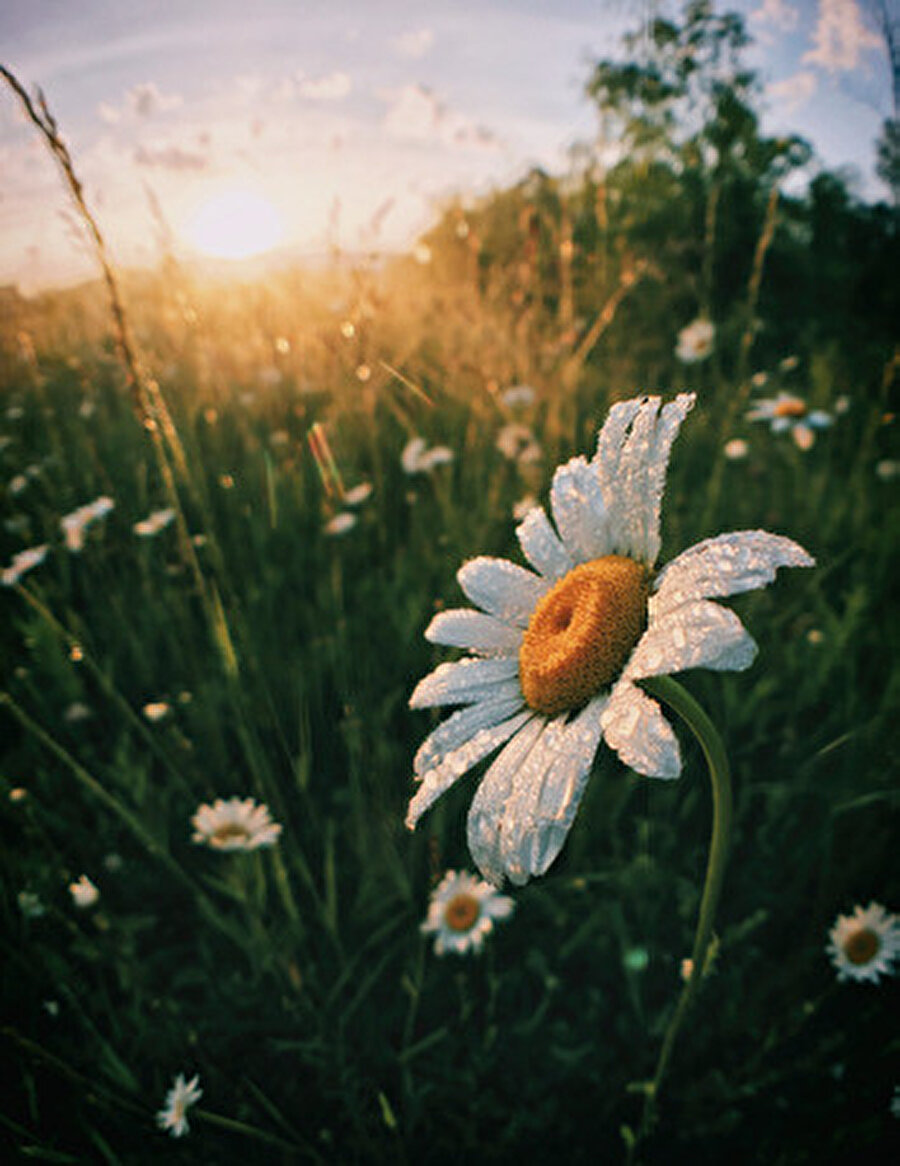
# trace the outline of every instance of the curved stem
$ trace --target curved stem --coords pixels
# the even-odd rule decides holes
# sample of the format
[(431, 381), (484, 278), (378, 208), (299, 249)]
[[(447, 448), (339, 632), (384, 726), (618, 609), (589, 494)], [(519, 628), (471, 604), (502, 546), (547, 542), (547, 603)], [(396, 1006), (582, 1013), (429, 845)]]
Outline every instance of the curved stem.
[(732, 796), (729, 764), (720, 735), (703, 709), (681, 685), (669, 676), (641, 680), (640, 685), (648, 694), (665, 703), (682, 718), (702, 747), (708, 768), (713, 797), (713, 825), (707, 866), (692, 954), (692, 968), (665, 1034), (653, 1078), (646, 1086), (644, 1106), (640, 1127), (631, 1148), (633, 1153), (652, 1128), (659, 1090), (683, 1021), (696, 995), (704, 970), (712, 938), (715, 912), (724, 876), (732, 814)]

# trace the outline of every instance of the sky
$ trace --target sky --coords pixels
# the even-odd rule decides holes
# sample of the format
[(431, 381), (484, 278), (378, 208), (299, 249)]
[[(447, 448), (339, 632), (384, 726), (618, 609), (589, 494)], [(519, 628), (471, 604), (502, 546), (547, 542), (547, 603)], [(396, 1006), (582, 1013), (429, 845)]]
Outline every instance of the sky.
[[(592, 61), (622, 53), (620, 38), (654, 13), (679, 10), (663, 0), (252, 0), (5, 0), (0, 7), (0, 60), (30, 90), (41, 87), (73, 156), (89, 202), (120, 265), (154, 264), (163, 221), (180, 257), (239, 258), (272, 248), (314, 261), (336, 243), (345, 249), (409, 247), (453, 195), (473, 197), (514, 181), (535, 165), (563, 173), (571, 147), (596, 137), (596, 114), (583, 93)], [(852, 168), (858, 193), (869, 200), (887, 196), (874, 174), (874, 146), (882, 121), (893, 114), (889, 64), (874, 12), (881, 0), (735, 0), (718, 6), (742, 13), (755, 42), (747, 60), (764, 81), (764, 131), (800, 133), (812, 142), (823, 166)], [(58, 172), (6, 86), (0, 88), (0, 285), (15, 283), (26, 293), (92, 276), (96, 268), (77, 230)], [(883, 0), (893, 17), (899, 0)]]

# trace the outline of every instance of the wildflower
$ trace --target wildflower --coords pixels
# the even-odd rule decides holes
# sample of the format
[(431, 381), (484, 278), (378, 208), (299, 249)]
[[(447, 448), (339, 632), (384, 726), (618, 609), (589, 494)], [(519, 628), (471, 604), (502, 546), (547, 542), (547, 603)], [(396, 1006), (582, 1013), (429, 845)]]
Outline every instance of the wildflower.
[(17, 804), (26, 800), (28, 796), (28, 793), (26, 789), (22, 787), (15, 787), (9, 790), (8, 797), (11, 803)]
[(75, 701), (68, 705), (65, 710), (63, 716), (66, 723), (71, 724), (75, 724), (90, 718), (93, 714), (91, 708), (84, 703), (79, 701)]
[(515, 904), (510, 897), (498, 894), (494, 887), (468, 873), (449, 870), (431, 895), (427, 916), (419, 929), (425, 934), (436, 935), (434, 950), (439, 957), (450, 952), (462, 955), (471, 950), (477, 952), (481, 950), (485, 938), (493, 929), (494, 921), (509, 918), (513, 912)]
[(19, 908), (23, 916), (28, 919), (36, 919), (42, 916), (46, 913), (46, 909), (40, 898), (35, 892), (24, 890), (18, 893), (17, 900)]
[(21, 493), (27, 488), (29, 479), (25, 474), (17, 474), (8, 482), (8, 490), (11, 495), (15, 496)]
[(839, 915), (829, 933), (828, 955), (836, 969), (838, 981), (851, 980), (877, 982), (881, 974), (889, 974), (893, 960), (900, 954), (900, 920), (873, 900), (866, 909), (856, 905), (852, 916)]
[(152, 723), (157, 723), (165, 718), (170, 713), (170, 707), (168, 703), (164, 701), (150, 702), (144, 705), (142, 711), (145, 718)]
[(728, 440), (725, 445), (723, 451), (726, 458), (733, 461), (745, 459), (748, 455), (749, 451), (748, 443), (744, 440), (739, 438)]
[(114, 501), (109, 496), (101, 496), (92, 502), (82, 506), (62, 518), (60, 524), (64, 534), (66, 545), (70, 552), (77, 553), (83, 549), (85, 532), (90, 525), (104, 517), (111, 512), (115, 505)]
[(751, 385), (756, 388), (761, 388), (768, 382), (768, 373), (764, 371), (758, 371), (751, 376)]
[(257, 805), (252, 798), (242, 799), (234, 796), (227, 801), (218, 798), (212, 805), (202, 804), (191, 819), (194, 828), (193, 841), (221, 851), (250, 850), (275, 844), (282, 829), (281, 825), (272, 821), (267, 806), (263, 804)]
[(879, 480), (885, 482), (896, 480), (900, 475), (900, 460), (896, 459), (882, 459), (875, 465), (875, 473)]
[(367, 482), (363, 482), (356, 486), (345, 492), (343, 500), (345, 506), (355, 507), (361, 505), (367, 501), (373, 492), (373, 487), (371, 483)]
[(533, 432), (528, 426), (516, 422), (505, 425), (499, 432), (495, 444), (497, 449), (510, 461), (517, 461), (521, 464), (531, 464), (540, 460), (542, 453), (540, 445), (536, 442)]
[(531, 494), (527, 494), (520, 499), (514, 504), (513, 511), (513, 517), (516, 521), (520, 521), (525, 518), (530, 511), (539, 505), (535, 496)]
[(409, 828), (465, 772), (503, 746), (479, 785), (468, 815), (469, 847), (483, 875), (499, 885), (505, 875), (518, 885), (547, 871), (565, 843), (602, 737), (633, 770), (650, 777), (675, 778), (682, 768), (677, 740), (658, 704), (637, 685), (640, 680), (696, 667), (740, 671), (752, 664), (757, 646), (734, 614), (711, 600), (771, 583), (779, 566), (813, 566), (813, 559), (792, 540), (760, 531), (743, 531), (707, 539), (682, 553), (657, 575), (654, 566), (660, 546), (660, 508), (671, 445), (696, 397), (684, 393), (661, 410), (659, 398), (632, 399), (614, 405), (599, 435), (595, 458), (576, 457), (556, 470), (550, 493), (555, 530), (542, 507), (530, 511), (516, 531), (524, 554), (537, 573), (500, 559), (480, 557), (465, 563), (456, 576), (465, 594), (480, 610), (443, 610), (424, 632), (431, 642), (469, 650), (470, 657), (441, 665), (418, 684), (410, 700), (411, 708), (464, 705), (426, 737), (413, 764), (420, 785), (407, 810)]
[(793, 371), (799, 366), (800, 361), (798, 356), (793, 354), (785, 357), (779, 361), (779, 370), (786, 373)]
[(356, 515), (348, 511), (344, 511), (336, 515), (329, 520), (324, 527), (325, 533), (331, 536), (339, 536), (345, 534), (357, 524), (358, 520)]
[(148, 517), (136, 523), (133, 527), (134, 533), (141, 537), (153, 537), (172, 523), (175, 518), (175, 511), (172, 507), (152, 511)]
[(188, 1108), (197, 1102), (202, 1095), (202, 1091), (198, 1086), (200, 1077), (196, 1075), (188, 1082), (182, 1074), (177, 1074), (173, 1086), (166, 1095), (164, 1106), (157, 1114), (157, 1123), (161, 1129), (168, 1129), (172, 1137), (179, 1137), (189, 1132), (189, 1126), (186, 1115)]
[(3, 569), (0, 580), (4, 586), (13, 586), (19, 583), (22, 576), (43, 562), (49, 548), (47, 543), (42, 545), (27, 549), (14, 555), (9, 567)]
[(405, 473), (409, 475), (429, 472), (437, 466), (450, 463), (454, 460), (454, 453), (446, 446), (436, 446), (429, 450), (424, 438), (417, 436), (408, 442), (401, 454), (401, 464)]
[(772, 433), (790, 433), (795, 443), (801, 450), (806, 451), (814, 444), (815, 438), (814, 430), (826, 428), (832, 424), (832, 415), (820, 410), (809, 410), (805, 401), (796, 395), (783, 392), (779, 392), (776, 397), (758, 400), (752, 409), (746, 415), (749, 421), (769, 421)]
[(78, 880), (70, 884), (68, 889), (74, 901), (74, 905), (80, 909), (86, 909), (94, 905), (99, 900), (100, 894), (99, 890), (87, 876), (82, 874)]
[(846, 414), (852, 406), (852, 401), (850, 396), (846, 394), (841, 394), (834, 400), (834, 413), (839, 416)]
[(676, 357), (685, 364), (699, 363), (709, 357), (713, 350), (715, 334), (715, 328), (711, 321), (703, 317), (698, 317), (679, 332), (676, 350)]
[(523, 383), (509, 387), (500, 394), (503, 404), (509, 409), (527, 408), (534, 404), (536, 397), (536, 391), (530, 386)]

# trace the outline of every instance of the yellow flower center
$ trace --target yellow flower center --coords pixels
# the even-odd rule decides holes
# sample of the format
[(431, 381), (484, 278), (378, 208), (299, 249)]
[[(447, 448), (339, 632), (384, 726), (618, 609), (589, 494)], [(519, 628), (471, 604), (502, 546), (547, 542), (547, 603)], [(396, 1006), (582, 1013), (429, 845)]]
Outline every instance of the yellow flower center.
[(249, 834), (245, 826), (234, 823), (226, 823), (216, 828), (211, 836), (210, 840), (213, 845), (223, 845), (234, 840), (241, 839), (249, 839)]
[(805, 415), (806, 411), (806, 407), (805, 402), (797, 398), (788, 398), (777, 402), (774, 407), (774, 417), (801, 417)]
[(620, 555), (610, 555), (575, 567), (538, 602), (525, 632), (519, 654), (519, 677), (526, 703), (536, 711), (551, 716), (579, 707), (611, 683), (624, 665), (645, 627), (649, 581), (649, 571), (636, 561)]
[(444, 921), (447, 927), (456, 932), (462, 932), (469, 931), (478, 920), (481, 908), (479, 900), (466, 892), (460, 892), (451, 899), (445, 908)]
[(867, 928), (861, 928), (848, 937), (844, 944), (844, 952), (848, 960), (853, 964), (859, 966), (869, 963), (877, 954), (881, 945), (878, 935), (873, 931)]

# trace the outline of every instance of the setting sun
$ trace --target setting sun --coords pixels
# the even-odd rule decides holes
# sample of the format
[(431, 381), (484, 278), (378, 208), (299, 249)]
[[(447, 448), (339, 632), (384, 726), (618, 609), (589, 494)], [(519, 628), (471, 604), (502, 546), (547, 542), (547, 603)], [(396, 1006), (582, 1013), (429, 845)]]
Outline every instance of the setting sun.
[(284, 229), (280, 216), (271, 202), (261, 195), (245, 190), (233, 190), (216, 195), (200, 205), (186, 224), (185, 234), (188, 241), (198, 252), (213, 258), (240, 260), (256, 256), (276, 246), (284, 238)]

